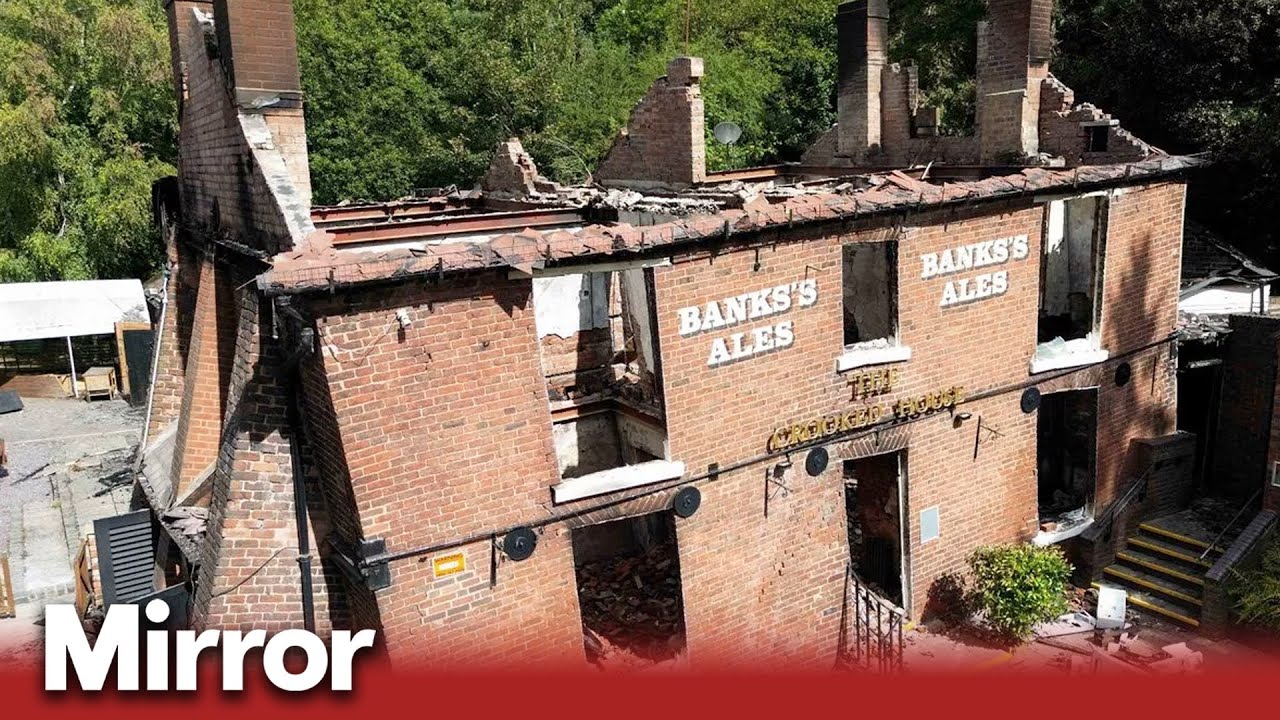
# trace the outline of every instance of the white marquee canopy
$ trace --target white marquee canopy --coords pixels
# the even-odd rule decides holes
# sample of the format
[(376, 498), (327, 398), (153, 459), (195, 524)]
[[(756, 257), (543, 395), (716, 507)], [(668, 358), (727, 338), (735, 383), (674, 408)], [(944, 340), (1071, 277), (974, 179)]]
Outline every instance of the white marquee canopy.
[(76, 281), (0, 284), (0, 342), (113, 334), (117, 322), (150, 322), (141, 280), (133, 279), (117, 280)]

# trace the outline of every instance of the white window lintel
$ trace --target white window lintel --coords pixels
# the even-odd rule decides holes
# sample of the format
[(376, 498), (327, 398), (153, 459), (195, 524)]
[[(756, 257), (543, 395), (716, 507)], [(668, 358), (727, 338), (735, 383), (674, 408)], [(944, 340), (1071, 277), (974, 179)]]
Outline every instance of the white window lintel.
[(844, 351), (836, 360), (836, 372), (843, 372), (861, 367), (909, 361), (912, 355), (911, 347), (904, 345), (880, 345), (855, 345), (847, 346)]
[(1090, 365), (1103, 362), (1109, 359), (1109, 351), (1105, 349), (1088, 349), (1072, 350), (1065, 352), (1047, 353), (1045, 344), (1037, 345), (1037, 351), (1030, 363), (1030, 374), (1037, 374), (1057, 370)]
[(646, 462), (599, 471), (578, 477), (567, 479), (552, 487), (554, 503), (558, 504), (679, 478), (683, 476), (685, 469), (684, 462), (662, 460), (655, 460)]

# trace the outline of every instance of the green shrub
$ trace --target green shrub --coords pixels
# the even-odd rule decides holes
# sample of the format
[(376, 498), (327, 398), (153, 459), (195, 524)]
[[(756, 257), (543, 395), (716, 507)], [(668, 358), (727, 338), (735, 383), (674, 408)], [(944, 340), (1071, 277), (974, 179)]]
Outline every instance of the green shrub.
[(1234, 581), (1230, 586), (1230, 592), (1235, 603), (1236, 610), (1242, 622), (1280, 630), (1280, 532), (1269, 541), (1263, 552), (1261, 566), (1257, 569), (1238, 573)]
[(1068, 610), (1065, 589), (1073, 568), (1058, 547), (1039, 547), (1023, 544), (981, 547), (972, 553), (968, 561), (972, 578), (972, 600), (976, 608), (984, 613), (991, 628), (1006, 640), (1019, 641), (1029, 637), (1035, 625), (1057, 617)]

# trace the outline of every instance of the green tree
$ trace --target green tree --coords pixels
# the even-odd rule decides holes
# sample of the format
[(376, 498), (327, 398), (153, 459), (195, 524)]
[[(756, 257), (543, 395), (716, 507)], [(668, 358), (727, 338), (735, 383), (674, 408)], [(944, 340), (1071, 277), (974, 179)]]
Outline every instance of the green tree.
[(158, 4), (145, 0), (10, 0), (0, 5), (0, 281), (40, 280), (142, 276), (155, 268), (162, 253), (149, 211), (151, 182), (173, 172), (176, 121), (163, 16)]

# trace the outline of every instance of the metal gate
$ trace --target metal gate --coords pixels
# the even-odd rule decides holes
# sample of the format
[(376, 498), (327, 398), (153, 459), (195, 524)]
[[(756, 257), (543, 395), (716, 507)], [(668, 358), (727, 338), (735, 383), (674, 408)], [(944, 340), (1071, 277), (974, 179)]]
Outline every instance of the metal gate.
[(878, 595), (859, 580), (850, 563), (847, 567), (839, 649), (840, 661), (845, 667), (880, 672), (897, 672), (903, 669), (903, 627), (905, 620), (904, 611)]

